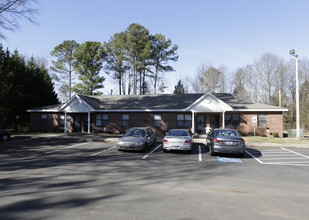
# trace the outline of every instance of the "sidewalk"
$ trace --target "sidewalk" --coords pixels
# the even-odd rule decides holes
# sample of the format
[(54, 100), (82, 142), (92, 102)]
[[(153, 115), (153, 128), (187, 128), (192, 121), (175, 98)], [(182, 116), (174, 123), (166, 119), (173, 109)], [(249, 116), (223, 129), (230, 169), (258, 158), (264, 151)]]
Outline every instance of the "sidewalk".
[(87, 141), (99, 141), (103, 142), (116, 143), (118, 140), (122, 135), (121, 134), (117, 135), (97, 134), (86, 134), (58, 133), (21, 133), (17, 134), (13, 134), (11, 138), (13, 140), (32, 139), (37, 139), (41, 138), (50, 139), (75, 139)]
[[(78, 134), (74, 133), (21, 133), (17, 134), (13, 134), (12, 136), (12, 140), (33, 139), (42, 138), (51, 139), (49, 138), (60, 139), (75, 139), (87, 141), (99, 141), (103, 142), (116, 143), (122, 135), (123, 134), (111, 134), (97, 133), (93, 134), (79, 133)], [(309, 145), (307, 144), (295, 143), (278, 143), (258, 142), (246, 142), (246, 147), (259, 148), (274, 148), (278, 147), (293, 148), (305, 148), (309, 149)], [(194, 143), (199, 143), (206, 144), (206, 139), (204, 138), (194, 138)], [(160, 137), (157, 137), (157, 142), (162, 142), (162, 137), (158, 136)]]

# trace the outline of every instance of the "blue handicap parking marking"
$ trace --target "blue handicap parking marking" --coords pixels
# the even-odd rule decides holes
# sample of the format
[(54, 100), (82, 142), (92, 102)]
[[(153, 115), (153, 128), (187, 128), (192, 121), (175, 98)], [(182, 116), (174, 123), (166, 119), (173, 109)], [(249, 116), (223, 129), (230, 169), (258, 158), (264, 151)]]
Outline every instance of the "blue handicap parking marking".
[(233, 158), (221, 157), (217, 156), (217, 160), (220, 162), (227, 162), (242, 163), (243, 161), (241, 159), (237, 158)]

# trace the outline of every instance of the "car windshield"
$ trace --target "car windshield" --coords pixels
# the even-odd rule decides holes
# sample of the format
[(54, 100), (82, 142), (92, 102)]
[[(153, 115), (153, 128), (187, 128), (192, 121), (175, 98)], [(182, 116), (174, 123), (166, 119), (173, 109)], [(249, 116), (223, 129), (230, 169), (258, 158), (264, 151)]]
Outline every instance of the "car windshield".
[(167, 136), (189, 136), (189, 133), (185, 130), (170, 130), (167, 134)]
[(215, 136), (227, 136), (232, 137), (230, 136), (234, 137), (232, 136), (236, 137), (239, 137), (239, 135), (237, 131), (233, 130), (218, 130), (216, 131), (215, 132)]
[(146, 133), (145, 130), (139, 129), (130, 129), (130, 130), (126, 132), (124, 136), (129, 137), (127, 136), (140, 137), (145, 137)]

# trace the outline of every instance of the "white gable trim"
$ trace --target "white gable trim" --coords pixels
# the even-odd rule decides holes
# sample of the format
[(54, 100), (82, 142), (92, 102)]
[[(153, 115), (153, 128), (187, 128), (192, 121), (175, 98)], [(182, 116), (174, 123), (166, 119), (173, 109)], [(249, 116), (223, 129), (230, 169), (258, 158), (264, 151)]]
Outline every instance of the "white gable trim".
[(282, 109), (235, 109), (232, 111), (237, 112), (285, 112), (289, 111), (289, 110), (285, 108), (280, 108)]
[(59, 111), (63, 111), (70, 112), (72, 111), (66, 111), (65, 109), (69, 107), (70, 107), (70, 106), (74, 101), (75, 100), (77, 99), (81, 104), (81, 107), (83, 107), (82, 105), (83, 105), (89, 110), (83, 111), (80, 112), (86, 112), (95, 111), (90, 105), (77, 94), (73, 96), (69, 101), (59, 108)]
[(214, 110), (209, 109), (204, 112), (220, 112), (233, 111), (233, 108), (224, 102), (223, 101), (212, 94), (208, 92), (207, 92), (184, 110), (188, 111), (203, 112), (196, 109), (198, 105), (202, 103), (206, 98), (208, 96), (210, 97), (221, 105), (223, 108), (219, 110), (214, 109)]

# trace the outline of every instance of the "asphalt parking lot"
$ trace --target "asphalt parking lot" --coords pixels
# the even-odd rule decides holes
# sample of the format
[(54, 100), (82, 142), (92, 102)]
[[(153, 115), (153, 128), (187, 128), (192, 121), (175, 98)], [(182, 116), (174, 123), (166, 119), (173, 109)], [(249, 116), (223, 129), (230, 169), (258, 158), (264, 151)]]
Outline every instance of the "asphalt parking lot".
[(147, 153), (118, 151), (114, 143), (92, 142), (75, 139), (53, 139), (40, 138), (15, 141), (1, 144), (0, 155), (0, 219), (155, 219), (288, 219), (308, 219), (309, 213), (307, 206), (309, 202), (309, 150), (292, 148), (248, 148), (245, 158), (237, 158), (231, 155), (211, 157), (206, 146), (201, 143), (195, 143), (192, 154), (175, 152), (169, 153), (163, 153), (161, 144), (157, 143)]

